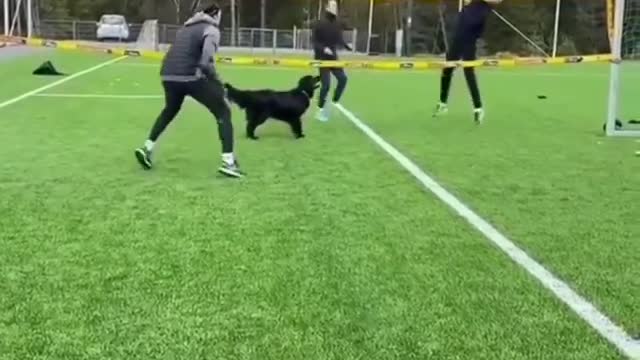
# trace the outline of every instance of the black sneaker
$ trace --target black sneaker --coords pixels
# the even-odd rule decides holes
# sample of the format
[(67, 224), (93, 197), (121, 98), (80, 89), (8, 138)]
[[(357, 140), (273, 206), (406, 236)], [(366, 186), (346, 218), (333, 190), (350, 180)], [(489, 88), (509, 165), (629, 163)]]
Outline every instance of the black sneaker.
[(241, 171), (237, 162), (237, 161), (231, 164), (228, 163), (223, 161), (222, 165), (219, 167), (218, 171), (222, 174), (228, 177), (237, 178), (241, 178), (245, 176), (245, 174)]
[(135, 150), (135, 154), (136, 158), (141, 166), (144, 168), (142, 169), (148, 170), (152, 169), (151, 151), (147, 150), (144, 146)]

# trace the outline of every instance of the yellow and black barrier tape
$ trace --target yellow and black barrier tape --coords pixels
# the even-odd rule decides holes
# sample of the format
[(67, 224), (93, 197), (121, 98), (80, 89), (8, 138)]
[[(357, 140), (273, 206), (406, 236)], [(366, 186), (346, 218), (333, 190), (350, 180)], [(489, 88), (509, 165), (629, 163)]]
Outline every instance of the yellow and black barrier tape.
[[(220, 55), (215, 58), (218, 63), (234, 65), (269, 66), (299, 68), (308, 68), (331, 67), (359, 69), (386, 70), (427, 70), (440, 69), (448, 67), (509, 67), (554, 64), (575, 64), (617, 61), (612, 54), (597, 54), (595, 55), (584, 55), (549, 58), (536, 57), (504, 59), (481, 59), (473, 61), (446, 61), (436, 60), (414, 61), (384, 61), (356, 60), (334, 61), (323, 61), (295, 58), (266, 58), (242, 56), (228, 56)], [(0, 42), (5, 41), (19, 42), (31, 46), (41, 46), (69, 50), (76, 50), (97, 51), (120, 56), (124, 55), (161, 60), (164, 56), (164, 52), (121, 48), (110, 48), (73, 41), (58, 41), (32, 38), (30, 39), (14, 37), (0, 37)]]

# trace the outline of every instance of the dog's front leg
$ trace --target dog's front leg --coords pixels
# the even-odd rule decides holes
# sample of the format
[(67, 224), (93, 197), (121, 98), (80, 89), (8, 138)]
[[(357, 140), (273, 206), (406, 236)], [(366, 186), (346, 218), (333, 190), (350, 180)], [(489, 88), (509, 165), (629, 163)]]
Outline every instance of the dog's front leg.
[(300, 118), (294, 120), (290, 123), (292, 131), (294, 135), (297, 139), (304, 138), (305, 136), (303, 133), (302, 126), (302, 122)]

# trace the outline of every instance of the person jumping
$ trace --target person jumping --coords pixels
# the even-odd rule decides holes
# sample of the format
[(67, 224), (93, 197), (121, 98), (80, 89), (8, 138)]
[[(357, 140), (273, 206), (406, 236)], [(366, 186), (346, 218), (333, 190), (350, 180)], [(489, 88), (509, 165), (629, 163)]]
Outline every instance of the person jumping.
[[(456, 61), (461, 60), (468, 61), (472, 61), (476, 60), (476, 45), (478, 40), (484, 32), (486, 20), (492, 11), (492, 6), (502, 2), (502, 0), (465, 0), (465, 5), (462, 9), (458, 17), (458, 21), (452, 44), (446, 56), (446, 61)], [(474, 109), (474, 120), (478, 125), (483, 122), (485, 114), (483, 108), (479, 89), (474, 69), (473, 67), (464, 67), (464, 73), (469, 90), (472, 98)], [(440, 89), (440, 101), (437, 105), (433, 115), (434, 117), (448, 113), (448, 106), (447, 106), (454, 69), (453, 66), (443, 69), (441, 78)]]

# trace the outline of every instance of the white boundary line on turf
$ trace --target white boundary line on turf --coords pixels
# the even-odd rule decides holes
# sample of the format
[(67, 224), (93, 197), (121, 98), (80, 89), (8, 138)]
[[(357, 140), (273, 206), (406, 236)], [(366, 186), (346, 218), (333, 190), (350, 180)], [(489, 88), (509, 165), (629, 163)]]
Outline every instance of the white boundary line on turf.
[(128, 56), (123, 56), (104, 62), (92, 67), (76, 73), (31, 91), (27, 92), (12, 99), (0, 103), (0, 109), (25, 99), (62, 84), (74, 79), (92, 72), (112, 64), (128, 58)]
[(419, 181), (428, 190), (453, 210), (506, 254), (515, 262), (531, 274), (594, 329), (615, 346), (625, 355), (632, 359), (640, 359), (640, 341), (634, 339), (599, 310), (591, 303), (578, 294), (566, 283), (560, 279), (532, 258), (528, 254), (471, 209), (418, 167), (415, 163), (386, 141), (352, 113), (341, 105), (337, 103), (336, 107), (357, 127)]
[(164, 95), (153, 95), (117, 94), (83, 94), (61, 93), (41, 93), (33, 95), (35, 97), (42, 97), (65, 98), (85, 98), (108, 99), (123, 99), (127, 100), (146, 99), (164, 99)]

